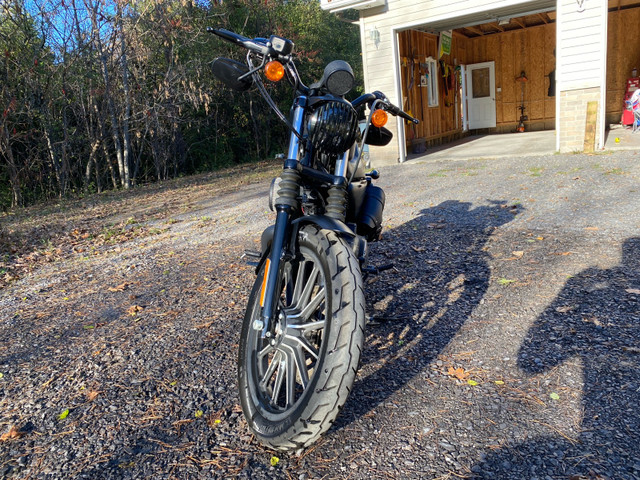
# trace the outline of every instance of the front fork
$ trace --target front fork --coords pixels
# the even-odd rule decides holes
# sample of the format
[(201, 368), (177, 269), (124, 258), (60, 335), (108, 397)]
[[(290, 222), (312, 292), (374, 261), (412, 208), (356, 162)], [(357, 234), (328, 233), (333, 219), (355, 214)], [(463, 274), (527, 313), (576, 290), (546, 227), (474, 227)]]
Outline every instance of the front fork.
[[(300, 198), (301, 173), (315, 178), (321, 177), (322, 182), (331, 183), (328, 193), (325, 216), (340, 225), (344, 224), (346, 212), (346, 194), (349, 151), (345, 153), (336, 163), (334, 175), (318, 172), (305, 165), (300, 165), (298, 161), (300, 146), (300, 137), (293, 132), (290, 138), (288, 154), (285, 161), (275, 205), (277, 213), (270, 253), (265, 263), (264, 274), (260, 296), (260, 303), (262, 310), (260, 318), (254, 321), (253, 328), (262, 331), (262, 338), (272, 338), (275, 330), (275, 314), (280, 296), (281, 272), (280, 266), (288, 255), (292, 255), (290, 242), (292, 238), (292, 216), (300, 211)], [(294, 110), (293, 125), (297, 132), (302, 132), (305, 108), (307, 101), (306, 97), (299, 97)]]
[[(274, 318), (280, 294), (280, 265), (289, 249), (289, 244), (292, 228), (291, 222), (293, 213), (300, 208), (299, 202), (300, 188), (300, 175), (297, 170), (297, 165), (300, 148), (300, 137), (292, 132), (290, 138), (288, 153), (284, 166), (277, 198), (275, 205), (277, 213), (270, 254), (265, 263), (263, 282), (260, 294), (260, 303), (262, 310), (261, 318), (254, 321), (253, 328), (262, 331), (262, 338), (268, 338), (273, 335), (274, 327)], [(299, 97), (295, 106), (293, 116), (293, 127), (298, 132), (302, 132), (303, 128), (304, 114), (307, 101), (306, 97)]]

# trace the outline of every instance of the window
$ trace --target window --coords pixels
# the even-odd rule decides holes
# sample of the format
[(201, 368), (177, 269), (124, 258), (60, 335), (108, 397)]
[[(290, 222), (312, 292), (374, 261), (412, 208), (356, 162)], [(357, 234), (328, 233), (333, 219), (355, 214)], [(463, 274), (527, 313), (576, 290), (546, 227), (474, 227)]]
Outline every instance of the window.
[(427, 77), (428, 99), (428, 107), (436, 107), (439, 105), (438, 92), (438, 64), (436, 60), (431, 57), (427, 57), (426, 61), (427, 67)]
[(472, 86), (473, 98), (484, 98), (490, 96), (490, 70), (487, 66), (486, 68), (478, 68), (471, 71), (472, 82)]

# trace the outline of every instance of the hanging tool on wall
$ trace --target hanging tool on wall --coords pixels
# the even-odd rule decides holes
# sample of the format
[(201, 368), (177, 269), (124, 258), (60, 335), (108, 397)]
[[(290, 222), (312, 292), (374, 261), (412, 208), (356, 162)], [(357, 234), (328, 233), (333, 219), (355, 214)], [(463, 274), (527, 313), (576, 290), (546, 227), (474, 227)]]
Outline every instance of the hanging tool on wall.
[(518, 125), (517, 124), (516, 132), (525, 132), (525, 126), (524, 122), (528, 120), (528, 116), (524, 114), (525, 109), (524, 102), (525, 85), (528, 80), (525, 74), (524, 69), (518, 78), (517, 76), (515, 80), (521, 84), (521, 104), (518, 108), (521, 114)]

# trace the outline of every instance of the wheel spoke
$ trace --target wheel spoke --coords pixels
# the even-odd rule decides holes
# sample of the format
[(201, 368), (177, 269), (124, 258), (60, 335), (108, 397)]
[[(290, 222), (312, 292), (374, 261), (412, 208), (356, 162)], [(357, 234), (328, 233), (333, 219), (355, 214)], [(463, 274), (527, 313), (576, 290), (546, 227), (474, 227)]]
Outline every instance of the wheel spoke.
[(295, 356), (293, 352), (287, 352), (286, 354), (286, 408), (291, 407), (295, 402), (295, 391), (296, 373), (295, 375), (296, 367), (296, 361)]
[(293, 352), (295, 359), (296, 367), (297, 367), (303, 389), (306, 389), (309, 382), (307, 367), (304, 353), (301, 347), (294, 347)]
[(325, 295), (325, 289), (321, 288), (318, 292), (309, 302), (302, 310), (299, 315), (299, 318), (303, 320), (308, 320), (324, 299)]
[(298, 269), (296, 278), (295, 283), (295, 287), (292, 299), (291, 305), (296, 305), (300, 298), (304, 285), (304, 273), (306, 266), (308, 262), (305, 260), (301, 260), (298, 265)]
[[(323, 329), (325, 326), (326, 320), (318, 320), (320, 321), (311, 322), (303, 324), (288, 324), (286, 329), (292, 329), (306, 333)], [(295, 318), (300, 318), (296, 316)]]
[(262, 388), (266, 388), (267, 384), (278, 366), (279, 359), (281, 354), (278, 350), (274, 355), (271, 363), (268, 367), (265, 373), (260, 381), (260, 385)]
[(319, 350), (314, 347), (309, 341), (307, 338), (303, 337), (298, 337), (296, 340), (300, 343), (303, 348), (312, 356), (314, 361), (318, 359), (319, 355)]
[[(281, 358), (284, 356), (279, 350), (279, 354), (277, 365), (277, 371), (276, 376), (273, 387), (272, 396), (271, 400), (273, 405), (278, 406), (278, 398), (280, 394), (286, 373), (287, 366), (286, 359)], [(275, 360), (274, 358), (274, 363), (276, 363)]]
[(291, 283), (292, 279), (292, 268), (291, 264), (287, 263), (284, 267), (283, 274), (283, 282), (285, 290), (284, 293), (285, 297), (285, 304), (290, 305), (294, 303), (294, 294), (292, 291), (292, 287)]
[(258, 360), (260, 360), (266, 355), (276, 349), (272, 346), (273, 345), (267, 344), (262, 350), (258, 352), (257, 356)]
[[(299, 283), (304, 283), (304, 287), (299, 297), (295, 302), (294, 307), (298, 309), (302, 308), (309, 300), (315, 286), (319, 271), (316, 265), (314, 265), (312, 270), (307, 279)], [(298, 281), (302, 280), (299, 277)]]

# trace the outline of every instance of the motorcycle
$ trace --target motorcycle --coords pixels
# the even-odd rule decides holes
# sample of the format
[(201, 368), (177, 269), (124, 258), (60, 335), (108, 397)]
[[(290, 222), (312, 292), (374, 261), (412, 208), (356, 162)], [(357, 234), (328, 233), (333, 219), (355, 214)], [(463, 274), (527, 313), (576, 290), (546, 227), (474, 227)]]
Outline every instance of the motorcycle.
[[(355, 379), (363, 346), (366, 319), (363, 277), (384, 270), (367, 265), (368, 244), (380, 237), (385, 197), (383, 190), (372, 183), (380, 174), (374, 170), (365, 174), (362, 156), (365, 145), (382, 146), (391, 142), (392, 133), (384, 127), (390, 113), (417, 124), (417, 120), (389, 102), (381, 91), (365, 94), (349, 103), (344, 96), (354, 87), (354, 74), (348, 63), (337, 59), (327, 65), (321, 80), (308, 86), (302, 83), (294, 62), (294, 42), (278, 36), (251, 39), (225, 29), (208, 27), (208, 32), (247, 50), (245, 63), (226, 58), (217, 58), (212, 62), (213, 74), (231, 89), (244, 92), (255, 85), (278, 118), (289, 128), (290, 137), (281, 175), (271, 183), (269, 207), (276, 212), (276, 222), (261, 234), (261, 252), (254, 252), (257, 277), (250, 294), (240, 337), (238, 361), (238, 381), (241, 406), (250, 429), (261, 443), (276, 450), (299, 450), (312, 444), (331, 426), (347, 399)], [(289, 118), (281, 112), (264, 85), (260, 72), (271, 82), (286, 78), (296, 92)], [(358, 124), (365, 117), (364, 129)]]

